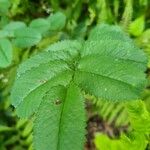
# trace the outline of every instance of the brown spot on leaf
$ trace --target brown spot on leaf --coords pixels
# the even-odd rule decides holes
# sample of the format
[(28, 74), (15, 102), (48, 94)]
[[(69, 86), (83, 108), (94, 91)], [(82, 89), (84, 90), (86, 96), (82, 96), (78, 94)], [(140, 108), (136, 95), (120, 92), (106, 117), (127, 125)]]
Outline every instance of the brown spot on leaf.
[(62, 101), (57, 99), (55, 102), (55, 105), (59, 105), (63, 102)]
[(38, 82), (42, 83), (46, 83), (48, 81), (46, 80), (41, 80)]

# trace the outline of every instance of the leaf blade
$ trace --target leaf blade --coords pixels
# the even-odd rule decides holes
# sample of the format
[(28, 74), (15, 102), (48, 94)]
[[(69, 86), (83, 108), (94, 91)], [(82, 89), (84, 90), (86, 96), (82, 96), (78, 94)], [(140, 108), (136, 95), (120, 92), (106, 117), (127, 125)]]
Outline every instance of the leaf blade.
[[(38, 113), (38, 117), (35, 123), (34, 129), (35, 139), (35, 148), (40, 150), (41, 149), (45, 150), (49, 149), (58, 150), (63, 150), (70, 149), (79, 150), (83, 149), (84, 141), (85, 137), (85, 119), (84, 104), (84, 100), (77, 86), (73, 84), (71, 84), (68, 89), (67, 93), (62, 89), (56, 89), (56, 91), (50, 92), (44, 103), (42, 104)], [(57, 96), (52, 96), (51, 95), (52, 93), (54, 94), (57, 90)], [(43, 132), (43, 122), (44, 124), (44, 128), (46, 128), (46, 132)], [(53, 100), (49, 100), (51, 96), (52, 97), (55, 99)], [(45, 113), (47, 113), (46, 117), (44, 119)], [(63, 96), (59, 95), (61, 94), (65, 94)], [(48, 109), (50, 105), (51, 109)], [(70, 136), (74, 136), (71, 139)], [(44, 141), (42, 142), (38, 142), (42, 140)], [(53, 137), (50, 136), (53, 134)], [(78, 122), (76, 121), (78, 118)], [(45, 120), (45, 122), (42, 121)], [(73, 142), (75, 141), (76, 143)]]
[(4, 38), (5, 39), (0, 39), (0, 67), (6, 67), (10, 65), (12, 60), (12, 46), (9, 40)]
[(134, 44), (128, 36), (124, 34), (120, 28), (116, 26), (111, 26), (103, 24), (99, 25), (91, 31), (91, 33), (81, 52), (81, 58), (79, 62), (77, 67), (77, 71), (75, 74), (75, 82), (80, 85), (80, 87), (88, 93), (92, 94), (99, 98), (113, 101), (138, 99), (142, 91), (146, 84), (145, 74), (144, 72), (146, 69), (147, 59), (143, 51), (135, 46)]
[(40, 33), (36, 30), (28, 27), (29, 28), (25, 27), (27, 28), (20, 28), (15, 30), (14, 33), (15, 39), (13, 41), (15, 45), (21, 48), (25, 48), (30, 47), (38, 43), (39, 43), (39, 42), (41, 39), (42, 38)]

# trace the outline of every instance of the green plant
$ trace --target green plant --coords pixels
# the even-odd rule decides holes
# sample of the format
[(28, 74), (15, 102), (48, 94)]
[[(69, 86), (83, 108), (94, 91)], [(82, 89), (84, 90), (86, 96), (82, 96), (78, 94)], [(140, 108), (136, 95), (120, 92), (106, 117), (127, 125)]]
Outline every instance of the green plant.
[(10, 1), (8, 0), (0, 0), (0, 16), (2, 14), (6, 14), (8, 11), (9, 6), (10, 8)]
[(150, 127), (150, 114), (147, 110), (144, 102), (142, 101), (134, 101), (136, 102), (131, 102), (126, 104), (126, 107), (130, 121), (132, 129), (128, 134), (122, 134), (119, 139), (111, 139), (107, 136), (103, 134), (98, 133), (97, 135), (96, 133), (95, 142), (96, 148), (99, 150), (127, 150), (125, 149), (134, 150), (145, 150), (149, 141)]
[[(66, 18), (64, 14), (60, 12), (58, 12), (46, 18), (40, 18), (32, 20), (28, 26), (23, 22), (19, 21), (17, 21), (11, 22), (2, 27), (2, 28), (0, 31), (0, 67), (3, 68), (8, 67), (12, 62), (13, 58), (13, 46), (14, 47), (21, 49), (29, 49), (33, 46), (38, 44), (40, 41), (52, 36), (52, 35), (56, 34), (55, 35), (64, 27), (66, 22)], [(14, 52), (15, 53), (21, 53), (17, 50), (14, 50), (17, 52)]]
[[(61, 38), (61, 31), (64, 27), (66, 22), (66, 17), (62, 12), (58, 12), (47, 17), (35, 19), (27, 23), (20, 21), (14, 21), (10, 20), (5, 24), (0, 24), (0, 107), (0, 150), (7, 150), (10, 146), (12, 150), (22, 150), (26, 149), (31, 150), (33, 145), (31, 145), (32, 139), (31, 140), (32, 135), (31, 134), (24, 136), (24, 134), (29, 127), (26, 123), (21, 129), (16, 127), (19, 122), (17, 117), (11, 106), (10, 101), (10, 90), (16, 73), (16, 69), (19, 63), (30, 56), (37, 52), (47, 41), (50, 43)], [(0, 2), (0, 8), (2, 6)], [(57, 37), (54, 39), (52, 38)]]
[(102, 100), (104, 101), (98, 100), (92, 100), (93, 104), (94, 102), (95, 113), (97, 114), (105, 121), (110, 125), (112, 125), (116, 127), (123, 127), (128, 126), (129, 122), (129, 120), (126, 109), (125, 110), (124, 102), (116, 102), (114, 103), (106, 101)]
[(87, 94), (93, 95), (98, 98), (114, 101), (138, 99), (146, 83), (144, 72), (146, 68), (147, 60), (145, 55), (141, 49), (137, 48), (129, 37), (117, 26), (111, 26), (103, 24), (104, 25), (99, 25), (92, 30), (87, 41), (83, 42), (66, 40), (53, 44), (44, 51), (33, 57), (21, 64), (18, 70), (16, 80), (11, 93), (12, 104), (16, 107), (17, 114), (22, 118), (28, 118), (34, 114), (36, 118), (34, 122), (34, 145), (37, 150), (58, 149), (62, 150), (71, 149), (76, 150), (83, 149), (85, 138), (86, 117), (84, 107), (84, 96)]

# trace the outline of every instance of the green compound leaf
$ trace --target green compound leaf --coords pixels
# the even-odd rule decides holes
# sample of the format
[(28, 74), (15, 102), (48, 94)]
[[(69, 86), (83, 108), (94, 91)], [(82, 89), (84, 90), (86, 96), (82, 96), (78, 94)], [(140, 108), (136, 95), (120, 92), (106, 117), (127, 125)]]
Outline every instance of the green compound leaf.
[(41, 35), (38, 31), (38, 30), (27, 27), (23, 28), (16, 29), (14, 32), (14, 35), (15, 39), (13, 41), (16, 46), (21, 48), (25, 48), (30, 47), (37, 44), (41, 39)]
[[(145, 85), (146, 80), (144, 72), (146, 68), (147, 61), (146, 57), (142, 51), (134, 45), (134, 43), (123, 33), (118, 26), (101, 25), (94, 28), (87, 41), (83, 43), (79, 43), (78, 41), (70, 41), (68, 40), (56, 43), (47, 48), (46, 50), (31, 58), (19, 66), (16, 80), (11, 93), (12, 104), (16, 107), (18, 115), (23, 118), (28, 117), (35, 113), (37, 118), (35, 122), (35, 147), (39, 150), (55, 149), (66, 150), (66, 144), (69, 150), (71, 144), (74, 146), (73, 150), (81, 150), (84, 141), (83, 137), (78, 143), (79, 135), (76, 131), (83, 129), (84, 112), (83, 105), (80, 100), (82, 99), (79, 93), (82, 91), (100, 98), (113, 101), (127, 100), (138, 99)], [(73, 135), (76, 143), (69, 144), (65, 141), (72, 139), (66, 134)], [(77, 119), (78, 125), (73, 121), (75, 120), (70, 121), (67, 119), (73, 119), (77, 117), (78, 113), (83, 117)], [(63, 116), (60, 122), (59, 122), (60, 114), (63, 110)], [(57, 102), (58, 99), (58, 107), (55, 107), (54, 102)], [(61, 135), (57, 133), (59, 127)], [(85, 133), (81, 131), (81, 137)], [(53, 119), (55, 123), (51, 126)], [(71, 127), (76, 128), (70, 131)], [(58, 138), (58, 134), (60, 140), (54, 140)], [(74, 111), (79, 110), (79, 112), (75, 113)], [(54, 138), (52, 138), (52, 133), (53, 131)], [(65, 124), (66, 130), (63, 129)], [(64, 124), (59, 124), (61, 121)], [(76, 85), (72, 85), (73, 82)], [(63, 94), (66, 94), (65, 98)], [(76, 133), (69, 134), (73, 132)], [(59, 141), (58, 143), (54, 141)], [(52, 127), (55, 126), (55, 129)], [(38, 129), (42, 128), (42, 130)]]
[(62, 86), (54, 87), (44, 96), (43, 101), (41, 104), (37, 114), (37, 118), (35, 122), (34, 131), (34, 144), (36, 149), (40, 149), (45, 150), (49, 149), (54, 150), (67, 150), (65, 149), (81, 150), (83, 149), (85, 136), (85, 123), (86, 123), (84, 107), (84, 101), (83, 97), (80, 92), (80, 90), (75, 84), (71, 83), (71, 84), (67, 90), (63, 87)]
[(7, 39), (0, 39), (0, 67), (6, 67), (10, 65), (12, 60), (12, 46), (9, 40)]

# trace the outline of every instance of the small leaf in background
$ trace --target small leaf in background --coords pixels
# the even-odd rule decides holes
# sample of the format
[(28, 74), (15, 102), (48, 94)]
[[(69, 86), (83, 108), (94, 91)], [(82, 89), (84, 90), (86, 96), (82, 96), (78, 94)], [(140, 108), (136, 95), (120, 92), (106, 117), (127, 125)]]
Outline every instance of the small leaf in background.
[(7, 13), (8, 9), (10, 6), (10, 1), (8, 0), (0, 0), (0, 14), (3, 13), (1, 14)]
[(0, 39), (0, 67), (6, 67), (10, 65), (12, 60), (12, 47), (10, 41), (7, 39)]
[(31, 22), (29, 26), (31, 28), (35, 29), (42, 34), (49, 30), (50, 26), (50, 24), (46, 19), (40, 18), (38, 19), (36, 19)]
[(14, 31), (17, 29), (21, 28), (26, 27), (26, 24), (22, 22), (18, 21), (14, 22), (11, 22), (3, 28), (3, 32), (8, 32), (8, 36), (14, 36)]
[(31, 28), (29, 28), (25, 27), (27, 28), (22, 28), (16, 29), (14, 33), (15, 39), (13, 41), (16, 46), (21, 48), (25, 48), (30, 47), (38, 43), (39, 43), (39, 42), (41, 39), (41, 34), (38, 32), (39, 31)]
[(5, 15), (1, 15), (0, 13), (0, 28), (2, 28), (6, 26), (10, 21), (9, 18)]
[(140, 16), (140, 17), (133, 21), (129, 26), (129, 33), (134, 36), (140, 36), (144, 30), (145, 26), (145, 21), (144, 16)]
[(49, 17), (48, 16), (48, 20), (50, 24), (50, 30), (54, 31), (58, 31), (62, 29), (65, 25), (66, 21), (66, 17), (63, 13), (59, 12), (58, 12), (54, 14)]
[(0, 30), (0, 38), (5, 38), (10, 36), (10, 35), (7, 31), (3, 30)]

